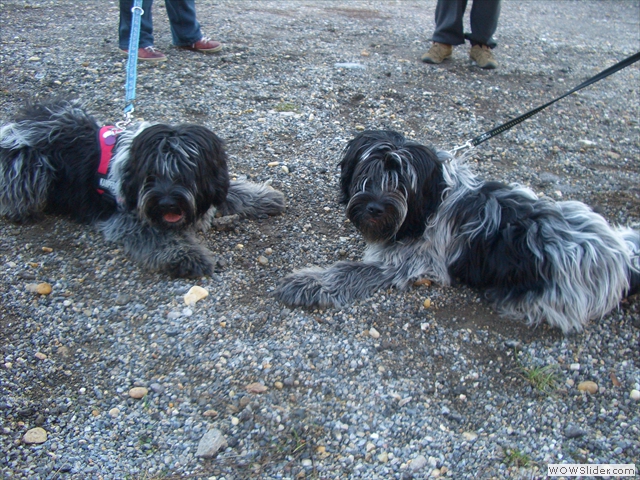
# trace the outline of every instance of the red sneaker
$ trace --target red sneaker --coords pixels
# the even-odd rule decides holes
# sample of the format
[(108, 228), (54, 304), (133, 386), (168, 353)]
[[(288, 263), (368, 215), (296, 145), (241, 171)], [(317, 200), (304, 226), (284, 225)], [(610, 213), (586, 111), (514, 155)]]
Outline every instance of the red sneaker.
[(222, 49), (222, 45), (219, 41), (212, 40), (206, 37), (203, 37), (198, 41), (193, 44), (188, 46), (182, 47), (190, 50), (203, 52), (207, 53), (211, 53), (218, 52)]
[[(159, 62), (163, 62), (167, 60), (167, 57), (161, 52), (157, 50), (152, 46), (147, 47), (138, 49), (138, 60), (140, 61)], [(128, 54), (128, 50), (121, 50), (126, 54)]]

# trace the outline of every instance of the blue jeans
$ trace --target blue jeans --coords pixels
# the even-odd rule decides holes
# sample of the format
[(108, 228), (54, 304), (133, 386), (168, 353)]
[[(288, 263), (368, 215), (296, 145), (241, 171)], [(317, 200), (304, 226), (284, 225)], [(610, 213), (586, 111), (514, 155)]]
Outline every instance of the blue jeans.
[(482, 44), (493, 48), (497, 44), (492, 37), (497, 28), (500, 11), (500, 0), (473, 0), (470, 16), (471, 33), (463, 34), (463, 19), (467, 4), (467, 0), (438, 0), (435, 15), (436, 27), (432, 39), (436, 42), (453, 45), (465, 44), (465, 37), (473, 44)]
[[(174, 46), (188, 46), (200, 40), (202, 36), (200, 25), (196, 18), (195, 5), (195, 0), (165, 0)], [(133, 0), (120, 0), (119, 44), (119, 48), (126, 50), (129, 48), (129, 40), (131, 29)], [(139, 49), (154, 45), (152, 13), (153, 0), (142, 0), (142, 6), (144, 13), (141, 18)]]

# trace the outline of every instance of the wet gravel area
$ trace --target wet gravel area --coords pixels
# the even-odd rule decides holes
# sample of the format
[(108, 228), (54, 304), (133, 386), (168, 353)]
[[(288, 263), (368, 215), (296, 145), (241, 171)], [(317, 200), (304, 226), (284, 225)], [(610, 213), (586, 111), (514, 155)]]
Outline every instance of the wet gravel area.
[[(497, 36), (499, 69), (485, 72), (470, 63), (467, 46), (456, 47), (452, 59), (437, 67), (419, 62), (429, 47), (436, 1), (198, 0), (197, 10), (204, 32), (225, 45), (220, 53), (207, 55), (173, 48), (163, 1), (154, 5), (156, 47), (169, 57), (162, 65), (139, 64), (135, 116), (152, 122), (193, 122), (209, 127), (226, 141), (232, 176), (270, 182), (286, 195), (288, 207), (282, 217), (239, 221), (201, 234), (200, 239), (218, 258), (215, 276), (193, 280), (174, 279), (141, 269), (126, 259), (119, 245), (107, 243), (95, 229), (52, 216), (24, 226), (0, 221), (0, 478), (77, 479), (301, 479), (546, 478), (548, 463), (640, 463), (640, 299), (632, 297), (580, 334), (567, 337), (543, 324), (535, 329), (498, 316), (475, 289), (422, 284), (407, 291), (383, 290), (344, 309), (288, 309), (271, 297), (278, 280), (296, 268), (359, 258), (365, 245), (338, 205), (338, 161), (342, 147), (364, 128), (392, 128), (422, 142), (447, 150), (559, 95), (638, 50), (639, 1), (504, 1)], [(586, 201), (613, 223), (640, 226), (640, 69), (636, 64), (568, 98), (477, 148), (469, 159), (483, 178), (522, 183), (551, 198)], [(84, 99), (98, 120), (110, 125), (122, 118), (126, 58), (117, 49), (118, 2), (84, 1), (0, 0), (0, 119), (3, 124), (27, 98), (63, 95)], [(193, 285), (205, 288), (208, 296), (188, 306), (183, 297)]]

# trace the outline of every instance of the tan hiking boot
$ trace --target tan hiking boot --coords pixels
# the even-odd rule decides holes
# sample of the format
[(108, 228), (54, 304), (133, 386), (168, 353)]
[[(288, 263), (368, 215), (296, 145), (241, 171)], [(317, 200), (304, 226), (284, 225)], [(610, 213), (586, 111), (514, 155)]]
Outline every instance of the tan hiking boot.
[(433, 42), (433, 44), (429, 51), (422, 55), (421, 60), (426, 63), (435, 64), (439, 64), (452, 55), (452, 45), (437, 42)]
[(495, 69), (498, 67), (498, 63), (493, 56), (491, 50), (487, 45), (473, 45), (469, 54), (471, 59), (481, 68), (486, 69)]

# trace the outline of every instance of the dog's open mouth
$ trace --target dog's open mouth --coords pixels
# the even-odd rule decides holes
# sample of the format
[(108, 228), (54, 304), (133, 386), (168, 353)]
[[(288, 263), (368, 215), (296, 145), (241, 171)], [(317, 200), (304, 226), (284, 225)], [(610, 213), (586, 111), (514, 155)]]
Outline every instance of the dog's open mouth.
[(183, 217), (184, 216), (180, 213), (176, 213), (168, 212), (170, 213), (165, 213), (163, 216), (163, 220), (168, 223), (175, 223), (180, 221)]

